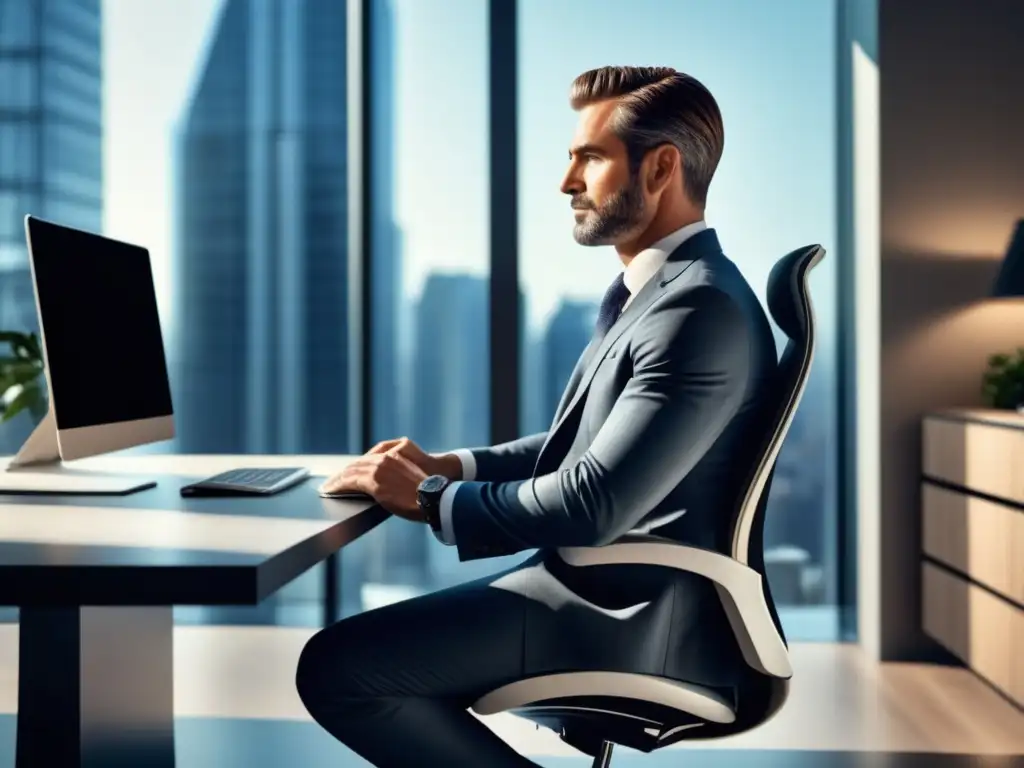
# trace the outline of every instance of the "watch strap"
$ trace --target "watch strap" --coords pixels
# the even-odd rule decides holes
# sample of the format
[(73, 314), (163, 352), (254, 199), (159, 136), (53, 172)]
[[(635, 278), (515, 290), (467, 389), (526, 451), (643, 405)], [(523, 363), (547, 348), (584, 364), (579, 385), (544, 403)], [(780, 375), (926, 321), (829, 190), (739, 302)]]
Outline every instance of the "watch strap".
[(450, 486), (452, 481), (447, 478), (440, 478), (437, 487), (428, 491), (421, 488), (418, 492), (418, 502), (427, 523), (436, 535), (440, 535), (442, 531), (440, 508), (441, 508), (441, 499), (445, 490)]

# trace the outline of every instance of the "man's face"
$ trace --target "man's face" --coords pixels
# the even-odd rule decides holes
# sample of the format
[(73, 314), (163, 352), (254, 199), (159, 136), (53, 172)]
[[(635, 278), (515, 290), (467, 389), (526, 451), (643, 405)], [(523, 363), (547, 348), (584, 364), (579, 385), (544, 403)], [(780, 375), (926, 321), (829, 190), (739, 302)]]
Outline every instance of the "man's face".
[(613, 100), (592, 104), (580, 110), (578, 126), (569, 152), (570, 164), (560, 188), (571, 197), (571, 204), (575, 216), (574, 239), (582, 245), (613, 245), (634, 236), (643, 226), (645, 202), (638, 178), (631, 176), (625, 144), (610, 130), (617, 104)]

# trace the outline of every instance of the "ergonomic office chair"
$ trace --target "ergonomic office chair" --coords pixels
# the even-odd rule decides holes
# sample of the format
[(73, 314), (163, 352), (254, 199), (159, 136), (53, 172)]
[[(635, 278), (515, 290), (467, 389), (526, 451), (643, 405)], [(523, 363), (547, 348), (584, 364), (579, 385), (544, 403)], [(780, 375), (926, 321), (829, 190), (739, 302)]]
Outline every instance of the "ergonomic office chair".
[(539, 675), (508, 684), (483, 696), (472, 707), (480, 715), (509, 711), (558, 732), (564, 741), (594, 758), (593, 768), (608, 768), (614, 743), (648, 752), (685, 739), (717, 738), (749, 730), (771, 719), (787, 699), (792, 670), (787, 645), (765, 575), (763, 556), (763, 528), (768, 495), (776, 459), (806, 385), (814, 350), (814, 316), (808, 288), (808, 274), (826, 253), (822, 247), (814, 244), (789, 253), (773, 267), (768, 280), (768, 305), (774, 321), (788, 338), (777, 372), (774, 408), (736, 508), (730, 553), (723, 553), (684, 545), (658, 536), (629, 534), (604, 547), (576, 547), (559, 549), (561, 559), (573, 566), (650, 564), (694, 573), (713, 581), (749, 670), (732, 703), (713, 690), (679, 680), (639, 674), (601, 671), (578, 671)]

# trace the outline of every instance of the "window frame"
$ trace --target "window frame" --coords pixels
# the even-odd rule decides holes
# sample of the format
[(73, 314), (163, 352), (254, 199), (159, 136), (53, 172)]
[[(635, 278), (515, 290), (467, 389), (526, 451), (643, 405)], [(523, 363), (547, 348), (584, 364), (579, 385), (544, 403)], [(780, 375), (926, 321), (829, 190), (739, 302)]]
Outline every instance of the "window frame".
[[(488, 0), (490, 219), (489, 334), (490, 439), (494, 444), (516, 438), (520, 433), (522, 310), (519, 282), (518, 143), (518, 0)], [(837, 516), (834, 545), (840, 641), (857, 641), (857, 551), (855, 339), (853, 167), (852, 87), (849, 50), (865, 20), (850, 21), (854, 12), (851, 0), (835, 0), (836, 56), (833, 68), (836, 79), (837, 161), (837, 285), (833, 300), (837, 302), (836, 345), (837, 355)], [(359, 452), (371, 447), (373, 402), (372, 359), (372, 244), (371, 212), (374, 204), (370, 161), (373, 130), (369, 96), (373, 83), (370, 0), (349, 0), (349, 190), (349, 275), (350, 279), (352, 400), (350, 413), (356, 414), (349, 443)], [(329, 593), (336, 593), (338, 580), (328, 575)], [(327, 570), (337, 569), (336, 557), (332, 557)]]

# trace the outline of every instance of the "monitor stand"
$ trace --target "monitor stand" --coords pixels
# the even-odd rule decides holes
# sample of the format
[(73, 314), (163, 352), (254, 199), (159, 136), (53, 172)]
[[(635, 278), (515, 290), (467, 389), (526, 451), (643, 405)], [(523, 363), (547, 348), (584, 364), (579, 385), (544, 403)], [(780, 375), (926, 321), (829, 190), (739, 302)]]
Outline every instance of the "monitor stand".
[(59, 449), (56, 421), (51, 408), (26, 440), (15, 456), (8, 462), (4, 472), (0, 472), (0, 494), (91, 495), (124, 495), (153, 487), (157, 484), (143, 476), (121, 476), (100, 471), (72, 468), (62, 462)]

